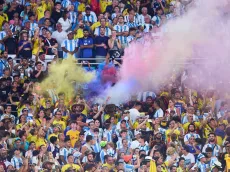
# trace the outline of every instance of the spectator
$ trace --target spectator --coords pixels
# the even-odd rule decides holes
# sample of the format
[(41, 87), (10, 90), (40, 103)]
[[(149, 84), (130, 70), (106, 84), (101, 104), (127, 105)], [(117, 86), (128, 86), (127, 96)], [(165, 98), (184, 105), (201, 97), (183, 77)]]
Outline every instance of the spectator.
[(89, 38), (89, 31), (86, 29), (84, 29), (84, 37), (79, 39), (78, 44), (78, 45), (80, 48), (80, 58), (92, 58), (93, 54), (93, 50), (92, 52), (93, 46), (93, 40), (90, 36)]
[(105, 30), (105, 36), (108, 37), (111, 35), (111, 31), (109, 27), (105, 25), (107, 25), (106, 19), (105, 18), (101, 18), (100, 21), (100, 26), (96, 27), (94, 33), (95, 36), (99, 36), (100, 34), (101, 27), (102, 28), (106, 29)]
[(107, 56), (108, 42), (109, 39), (106, 35), (105, 37), (105, 32), (106, 32), (105, 28), (100, 28), (100, 35), (95, 38), (94, 43), (96, 47), (96, 59), (99, 58), (101, 58), (101, 60), (97, 60), (97, 63), (99, 63), (103, 61), (103, 57), (105, 60), (106, 54)]
[(46, 34), (46, 39), (42, 42), (44, 42), (44, 47), (46, 54), (46, 58), (50, 60), (52, 60), (54, 58), (55, 52), (57, 52), (58, 45), (57, 40), (51, 37), (51, 33), (52, 35), (51, 31), (48, 31), (47, 29)]
[(125, 48), (127, 45), (127, 38), (129, 30), (129, 27), (125, 24), (124, 23), (124, 18), (122, 15), (118, 17), (119, 22), (118, 23), (115, 27), (114, 25), (114, 30), (118, 31), (117, 32), (117, 36), (120, 42), (121, 42), (122, 48)]
[(110, 13), (111, 15), (113, 11), (116, 6), (118, 6), (119, 1), (117, 0), (112, 0), (112, 5), (108, 5), (106, 8), (106, 12)]
[(91, 8), (90, 7), (86, 7), (85, 12), (83, 12), (83, 22), (86, 23), (88, 22), (92, 24), (96, 22), (97, 22), (97, 18), (95, 13), (91, 11)]
[(56, 2), (55, 4), (55, 8), (52, 12), (51, 18), (54, 20), (55, 23), (55, 25), (62, 16), (63, 14), (61, 11), (61, 3), (60, 2)]
[(110, 39), (108, 40), (108, 44), (110, 49), (109, 50), (110, 57), (114, 59), (116, 58), (120, 58), (121, 56), (121, 54), (120, 49), (122, 48), (121, 43), (119, 39), (117, 39), (117, 31), (113, 30), (115, 31), (112, 31), (112, 35)]
[(69, 19), (69, 15), (70, 15), (68, 11), (64, 11), (63, 13), (63, 17), (59, 18), (58, 22), (62, 25), (62, 29), (65, 31), (69, 31), (71, 29), (72, 25), (70, 20)]
[(63, 55), (61, 45), (63, 41), (63, 40), (67, 39), (67, 33), (64, 31), (63, 31), (61, 23), (57, 23), (56, 25), (56, 29), (58, 29), (52, 33), (52, 38), (55, 38), (57, 40), (58, 46), (58, 54), (59, 58), (63, 58)]
[(76, 52), (78, 51), (78, 42), (72, 38), (74, 38), (73, 32), (69, 31), (71, 32), (68, 32), (67, 37), (68, 35), (68, 39), (64, 40), (62, 44), (63, 56), (64, 60), (65, 59), (72, 56), (72, 57), (76, 58), (77, 56)]
[(18, 47), (18, 51), (21, 57), (32, 58), (32, 43), (29, 41), (28, 34), (27, 32), (23, 32), (22, 34), (21, 32), (21, 35)]
[(32, 12), (31, 7), (31, 5), (28, 1), (25, 5), (25, 7), (24, 12), (23, 10), (20, 14), (20, 17), (24, 19), (22, 20), (28, 20), (29, 18), (28, 14)]

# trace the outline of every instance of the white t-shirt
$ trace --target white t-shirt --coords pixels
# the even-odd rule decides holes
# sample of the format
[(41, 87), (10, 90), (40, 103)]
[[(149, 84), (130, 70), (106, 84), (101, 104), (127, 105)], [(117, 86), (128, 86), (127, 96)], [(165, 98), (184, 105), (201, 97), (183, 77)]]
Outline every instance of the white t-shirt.
[(68, 34), (64, 31), (61, 32), (55, 31), (52, 33), (52, 38), (55, 38), (57, 40), (58, 46), (58, 50), (61, 51), (62, 50), (61, 45), (63, 41), (64, 40), (68, 38), (67, 35)]
[(65, 20), (62, 18), (61, 17), (58, 21), (60, 24), (61, 22), (62, 28), (65, 32), (66, 31), (72, 26), (71, 22), (68, 18)]
[(186, 155), (182, 155), (182, 156), (185, 160), (185, 165), (187, 168), (190, 164), (195, 163), (195, 158), (193, 154), (189, 153), (185, 156)]
[(134, 123), (136, 120), (138, 115), (139, 116), (140, 116), (140, 112), (136, 109), (134, 108), (129, 110), (130, 114), (130, 118), (132, 123)]

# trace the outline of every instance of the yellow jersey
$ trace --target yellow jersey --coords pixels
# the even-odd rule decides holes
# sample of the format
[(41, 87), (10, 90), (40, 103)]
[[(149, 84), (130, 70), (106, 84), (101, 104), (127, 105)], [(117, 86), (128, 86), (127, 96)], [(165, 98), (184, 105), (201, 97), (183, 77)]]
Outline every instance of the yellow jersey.
[(38, 53), (39, 47), (39, 38), (35, 39), (34, 38), (32, 39), (34, 42), (33, 47), (32, 54), (36, 55)]
[(63, 132), (66, 128), (66, 123), (63, 121), (58, 121), (55, 119), (52, 124), (55, 125), (57, 124), (62, 126), (62, 127)]
[(47, 143), (47, 140), (45, 138), (41, 138), (37, 136), (32, 136), (31, 139), (31, 141), (34, 141), (36, 145), (36, 149), (40, 148), (40, 146), (45, 145), (46, 147)]
[(83, 38), (84, 37), (83, 30), (84, 29), (79, 29), (81, 28), (77, 29), (75, 36), (74, 34), (74, 39), (76, 39)]
[(104, 0), (100, 0), (99, 3), (101, 13), (104, 13), (106, 10), (107, 6), (112, 4), (112, 2), (110, 1)]
[(61, 172), (65, 172), (68, 168), (72, 167), (73, 170), (80, 171), (80, 166), (75, 164), (67, 164), (63, 166), (61, 170)]
[(3, 13), (4, 14), (0, 15), (0, 27), (2, 31), (2, 25), (4, 21), (8, 21), (8, 17), (7, 14)]
[(85, 9), (86, 7), (84, 3), (80, 3), (82, 4), (79, 4), (78, 8), (78, 12), (85, 12)]
[[(165, 133), (166, 139), (166, 141), (170, 142), (171, 138), (170, 139), (169, 133), (173, 130), (171, 129), (167, 129)], [(176, 131), (175, 129), (173, 133), (177, 135), (177, 138), (180, 134), (180, 132), (177, 128)]]
[(47, 5), (44, 0), (43, 2), (42, 0), (42, 5), (38, 6), (36, 9), (37, 19), (38, 21), (42, 18), (44, 17), (44, 13), (47, 9)]
[(78, 130), (72, 131), (74, 130), (70, 130), (65, 134), (70, 137), (71, 145), (73, 147), (74, 147), (76, 142), (78, 141), (80, 132)]

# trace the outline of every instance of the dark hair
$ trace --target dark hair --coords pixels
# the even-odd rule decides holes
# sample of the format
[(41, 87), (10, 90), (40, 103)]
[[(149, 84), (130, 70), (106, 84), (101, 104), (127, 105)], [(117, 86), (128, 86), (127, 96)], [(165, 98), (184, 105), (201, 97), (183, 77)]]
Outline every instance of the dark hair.
[(88, 142), (94, 139), (93, 138), (91, 135), (87, 135), (86, 138), (86, 142)]
[(211, 147), (207, 147), (205, 150), (205, 152), (213, 152), (213, 149)]
[(29, 143), (29, 146), (33, 144), (34, 143), (36, 142), (32, 141)]
[(19, 132), (19, 138), (21, 138), (25, 135), (26, 131), (22, 130)]
[(157, 98), (154, 102), (156, 105), (160, 107), (160, 100), (158, 99)]
[(85, 28), (83, 30), (84, 33), (85, 31), (89, 32), (89, 30)]
[(135, 106), (142, 106), (142, 103), (141, 102), (137, 102), (136, 101)]
[(57, 137), (56, 136), (52, 136), (51, 138), (50, 136), (50, 141), (53, 145), (57, 140)]
[(73, 154), (68, 154), (67, 158), (70, 158), (68, 157), (73, 156)]
[(177, 166), (174, 165), (170, 167), (170, 171)]
[(212, 132), (208, 134), (208, 138), (210, 135), (214, 135), (216, 138), (216, 134)]
[(184, 157), (180, 157), (178, 162), (181, 162), (179, 161), (184, 160), (185, 162), (185, 158)]
[(43, 64), (40, 62), (36, 62), (35, 65), (36, 66), (39, 64)]

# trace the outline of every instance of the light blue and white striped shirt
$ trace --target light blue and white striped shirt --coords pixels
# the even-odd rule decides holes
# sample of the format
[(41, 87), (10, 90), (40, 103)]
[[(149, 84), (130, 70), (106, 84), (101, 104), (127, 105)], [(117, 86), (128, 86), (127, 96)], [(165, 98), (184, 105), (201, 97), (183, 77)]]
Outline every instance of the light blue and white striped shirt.
[(69, 20), (70, 20), (72, 24), (76, 23), (77, 19), (77, 12), (71, 11), (69, 13)]
[(196, 138), (200, 138), (200, 135), (195, 133), (189, 133), (185, 135), (184, 138), (184, 142), (187, 142), (188, 141), (190, 137), (194, 137), (196, 140)]
[(30, 22), (30, 30), (34, 32), (35, 30), (38, 26), (38, 24), (34, 22), (32, 22), (34, 23)]
[(154, 115), (154, 118), (160, 118), (164, 116), (164, 113), (162, 109), (161, 108), (157, 110)]
[(139, 25), (137, 23), (133, 22), (127, 22), (129, 23), (125, 23), (127, 24), (129, 28), (137, 28)]
[(101, 150), (100, 155), (100, 159), (103, 164), (104, 162), (104, 158), (106, 154), (107, 156), (107, 152), (103, 150)]
[[(73, 39), (71, 40), (67, 39), (63, 41), (61, 45), (61, 47), (63, 47), (67, 49), (67, 50), (72, 52), (73, 51), (77, 48), (75, 47), (78, 47), (78, 40)], [(63, 51), (63, 57), (65, 60), (68, 56), (68, 53), (67, 53)], [(74, 55), (75, 59), (77, 57), (77, 53), (74, 53), (73, 57)]]
[(68, 154), (72, 153), (71, 150), (69, 151), (64, 147), (65, 148), (61, 148), (59, 152), (59, 155), (64, 157), (64, 159), (67, 163), (67, 160)]
[(149, 147), (145, 142), (145, 145), (141, 146), (141, 145), (138, 147), (140, 151), (142, 150), (146, 152), (147, 155), (149, 151)]
[(90, 14), (89, 16), (85, 15), (83, 15), (83, 21), (85, 22), (89, 22), (93, 23), (97, 22), (97, 20), (94, 15)]
[[(96, 28), (94, 32), (95, 37), (96, 36), (99, 36), (100, 34), (100, 32), (101, 26), (100, 26)], [(110, 28), (106, 27), (105, 28), (105, 36), (109, 36), (108, 37), (111, 35), (111, 31)]]
[(204, 164), (200, 162), (196, 162), (198, 163), (196, 164), (198, 169), (199, 169), (200, 172), (206, 172), (207, 166), (204, 162)]
[[(128, 32), (129, 30), (129, 26), (124, 24), (125, 25), (120, 26), (122, 25), (115, 25), (114, 27), (114, 31), (115, 29), (118, 33), (123, 32)], [(126, 44), (127, 42), (127, 36), (118, 36), (118, 38), (121, 42), (122, 44)]]
[(107, 130), (105, 129), (103, 133), (103, 137), (106, 138), (107, 143), (108, 142), (112, 142), (112, 130)]
[(87, 135), (92, 135), (90, 136), (94, 137), (94, 133), (93, 133), (89, 130), (87, 131), (86, 131), (84, 135), (85, 135), (84, 140), (86, 140)]
[(14, 156), (11, 160), (11, 164), (18, 170), (20, 169), (23, 164), (22, 158), (18, 158)]
[[(134, 23), (139, 24), (139, 14), (135, 14), (134, 19)], [(129, 21), (129, 15), (125, 15), (127, 16), (124, 16), (124, 20), (127, 24)]]
[(94, 137), (95, 142), (96, 143), (92, 146), (95, 153), (99, 153), (101, 150), (100, 144), (100, 140)]
[(69, 0), (64, 0), (61, 2), (61, 6), (64, 8), (66, 8), (71, 5), (71, 1)]
[[(1, 40), (5, 39), (3, 38), (6, 37), (6, 32), (5, 31), (1, 31), (0, 34), (0, 40)], [(5, 48), (4, 44), (0, 44), (0, 50), (3, 51), (5, 50)]]
[(209, 144), (205, 144), (202, 150), (203, 154), (204, 153), (206, 152), (206, 148), (209, 147), (210, 147), (214, 150), (213, 151), (212, 155), (217, 157), (221, 154), (219, 153), (222, 153), (221, 148), (219, 145), (215, 144), (207, 143)]

